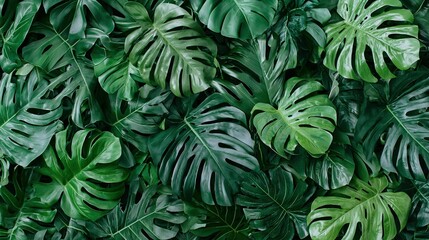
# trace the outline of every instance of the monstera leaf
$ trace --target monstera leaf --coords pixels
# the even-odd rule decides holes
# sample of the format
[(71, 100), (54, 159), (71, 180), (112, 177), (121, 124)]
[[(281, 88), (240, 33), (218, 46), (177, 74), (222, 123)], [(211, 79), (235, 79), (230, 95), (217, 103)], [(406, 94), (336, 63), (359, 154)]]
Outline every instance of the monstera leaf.
[[(48, 183), (41, 182), (36, 185), (36, 191), (45, 202), (54, 203), (61, 198), (61, 207), (67, 215), (73, 218), (95, 220), (103, 216), (117, 205), (124, 191), (123, 184), (128, 176), (127, 171), (118, 165), (118, 160), (121, 154), (121, 146), (118, 138), (114, 137), (112, 133), (87, 130), (78, 131), (73, 137), (71, 143), (67, 141), (68, 137), (68, 130), (60, 131), (56, 136), (55, 148), (49, 147), (43, 155), (46, 164), (39, 171), (44, 175), (52, 179), (52, 181)], [(73, 148), (70, 150), (70, 143)]]
[(179, 200), (171, 195), (165, 194), (158, 195), (156, 186), (151, 186), (143, 190), (142, 194), (138, 196), (138, 185), (133, 182), (130, 187), (130, 190), (124, 210), (119, 205), (114, 209), (109, 214), (95, 222), (87, 222), (87, 229), (96, 237), (103, 238), (128, 240), (129, 239), (141, 239), (143, 240), (158, 239), (162, 240), (174, 238), (179, 230), (178, 225), (184, 222), (186, 218), (183, 214), (183, 203)]
[(101, 48), (95, 48), (91, 54), (94, 65), (94, 74), (96, 75), (101, 86), (107, 93), (112, 94), (116, 93), (120, 99), (131, 100), (138, 90), (138, 86), (136, 82), (142, 82), (138, 69), (127, 60), (125, 53), (121, 51), (111, 52), (106, 52), (106, 50)]
[(234, 38), (248, 39), (257, 37), (266, 31), (271, 25), (277, 10), (278, 0), (210, 0), (206, 1), (200, 0), (191, 0), (192, 7), (198, 14), (200, 21), (206, 25), (211, 30), (215, 32), (220, 33), (224, 36)]
[(158, 85), (164, 88), (170, 85), (170, 90), (177, 96), (186, 96), (206, 90), (209, 86), (209, 82), (213, 80), (216, 70), (214, 67), (214, 55), (216, 55), (217, 47), (211, 39), (205, 36), (203, 31), (196, 21), (195, 22), (190, 14), (180, 7), (176, 5), (165, 3), (158, 5), (154, 14), (154, 20), (152, 21), (145, 7), (139, 3), (135, 2), (127, 2), (126, 9), (140, 26), (139, 28), (128, 35), (125, 44), (125, 50), (129, 55), (130, 62), (138, 67), (141, 75), (144, 80), (153, 85)]
[(68, 36), (67, 31), (68, 28), (59, 32), (50, 25), (42, 24), (37, 24), (31, 29), (31, 33), (42, 35), (42, 39), (36, 39), (22, 49), (25, 54), (25, 60), (32, 64), (41, 68), (47, 72), (58, 70), (58, 77), (76, 86), (73, 96), (74, 102), (71, 117), (75, 124), (82, 128), (90, 124), (101, 120), (103, 116), (100, 106), (95, 93), (97, 82), (91, 62), (84, 57), (80, 57), (76, 55), (73, 45), (67, 40)]
[[(358, 79), (362, 79), (369, 82), (376, 82), (378, 78), (376, 74), (385, 80), (389, 80), (395, 77), (389, 69), (387, 59), (391, 60), (394, 65), (401, 70), (409, 69), (419, 58), (419, 52), (420, 44), (417, 38), (419, 28), (415, 25), (405, 25), (401, 22), (413, 22), (413, 15), (409, 10), (401, 9), (402, 4), (400, 0), (378, 0), (370, 2), (367, 0), (360, 1), (348, 0), (340, 0), (338, 3), (337, 12), (345, 20), (329, 25), (326, 29), (327, 39), (326, 56), (323, 63), (329, 68), (338, 71), (344, 78)], [(366, 53), (366, 49), (370, 50), (373, 62), (372, 64)], [(388, 26), (383, 26), (387, 23), (392, 23)], [(378, 10), (385, 9), (380, 13)], [(376, 73), (372, 70), (372, 66)]]
[(344, 234), (343, 239), (353, 239), (358, 236), (362, 239), (393, 239), (396, 235), (406, 224), (411, 203), (411, 200), (407, 194), (402, 192), (383, 192), (389, 184), (386, 177), (374, 178), (367, 182), (354, 178), (350, 185), (330, 192), (329, 196), (324, 196), (316, 198), (311, 207), (311, 211), (307, 218), (311, 239), (336, 239), (343, 228), (347, 230)]
[[(18, 53), (18, 49), (24, 41), (29, 30), (32, 24), (34, 18), (41, 4), (41, 0), (27, 0), (19, 2), (16, 7), (16, 13), (15, 9), (10, 9), (16, 5), (16, 3), (9, 3), (13, 1), (7, 1), (8, 8), (3, 9), (5, 2), (4, 0), (0, 3), (1, 6), (0, 9), (11, 11), (5, 14), (5, 20), (0, 20), (0, 23), (6, 24), (1, 27), (0, 33), (2, 33), (2, 40), (0, 40), (0, 46), (2, 47), (2, 51), (0, 57), (0, 65), (3, 70), (9, 73), (17, 67), (20, 63), (20, 59)], [(6, 23), (10, 22), (12, 15), (15, 12), (15, 17), (13, 22), (10, 27), (7, 31), (5, 35), (3, 35), (7, 24)]]
[(348, 185), (354, 175), (355, 165), (351, 148), (349, 146), (340, 144), (336, 144), (331, 146), (327, 153), (320, 158), (316, 159), (311, 159), (308, 164), (307, 175), (312, 179), (320, 186), (326, 190), (335, 189)]
[(140, 151), (147, 152), (148, 138), (152, 135), (161, 131), (160, 125), (163, 118), (168, 112), (166, 106), (171, 95), (166, 92), (158, 91), (161, 89), (156, 89), (151, 91), (148, 96), (139, 96), (130, 101), (124, 101), (120, 99), (120, 97), (115, 95), (109, 96), (111, 113), (107, 114), (107, 121), (112, 128), (112, 132), (117, 136), (130, 143), (140, 150)]
[[(80, 38), (84, 38), (88, 23), (89, 22), (96, 28), (107, 34), (111, 33), (114, 28), (114, 22), (111, 15), (108, 13), (100, 2), (96, 0), (44, 0), (43, 5), (46, 12), (50, 11), (50, 23), (57, 29), (62, 29), (64, 24), (65, 25), (71, 24), (68, 29), (70, 41), (74, 41)], [(87, 21), (87, 17), (90, 17), (91, 21)], [(87, 13), (86, 9), (90, 11)]]
[(253, 117), (253, 124), (256, 128), (258, 134), (263, 142), (282, 156), (293, 152), (296, 148), (298, 144), (313, 155), (317, 155), (324, 154), (328, 149), (333, 139), (332, 134), (335, 128), (336, 116), (336, 112), (327, 95), (318, 93), (323, 90), (323, 86), (317, 81), (298, 78), (291, 78), (286, 83), (286, 88), (283, 96), (278, 105), (278, 110), (269, 104), (261, 103), (256, 104), (252, 111)]
[[(228, 206), (232, 204), (233, 195), (238, 189), (238, 182), (242, 174), (249, 170), (258, 169), (258, 163), (253, 154), (253, 147), (254, 143), (248, 130), (244, 127), (246, 120), (245, 114), (236, 108), (226, 105), (221, 96), (214, 94), (209, 97), (194, 109), (187, 112), (186, 116), (176, 116), (174, 120), (175, 125), (153, 136), (149, 142), (149, 151), (155, 163), (158, 167), (160, 178), (164, 184), (170, 185), (175, 193), (180, 194), (186, 199), (190, 199), (198, 189), (202, 199), (207, 204), (215, 204)], [(189, 103), (189, 108), (194, 104)]]
[(49, 229), (46, 226), (54, 221), (57, 210), (52, 209), (48, 204), (42, 202), (31, 194), (31, 183), (34, 181), (38, 181), (38, 176), (34, 173), (32, 169), (24, 170), (21, 168), (16, 168), (13, 173), (13, 181), (11, 182), (11, 186), (6, 187), (0, 186), (0, 239), (9, 239), (13, 240), (26, 239), (35, 239), (32, 237), (36, 232)]
[(250, 222), (251, 228), (260, 230), (251, 234), (256, 239), (292, 239), (296, 232), (301, 239), (308, 235), (305, 218), (309, 208), (308, 202), (314, 192), (314, 188), (307, 188), (307, 184), (300, 180), (294, 180), (292, 174), (279, 167), (269, 171), (269, 178), (264, 172), (254, 172), (247, 175), (241, 186), (241, 193), (237, 198), (237, 204), (243, 206), (246, 217)]
[(48, 76), (41, 74), (40, 70), (30, 65), (26, 65), (19, 69), (16, 73), (8, 74), (4, 74), (0, 82), (0, 150), (10, 157), (12, 161), (21, 166), (27, 166), (37, 157), (43, 153), (50, 141), (52, 137), (61, 126), (60, 118), (63, 112), (61, 101), (64, 97), (72, 92), (74, 88), (72, 84), (60, 90), (65, 79), (59, 78), (54, 78), (49, 81), (44, 78)]
[(425, 181), (428, 176), (427, 168), (429, 167), (429, 125), (427, 120), (429, 117), (428, 107), (429, 109), (429, 79), (426, 72), (415, 72), (412, 74), (404, 75), (391, 82), (390, 89), (390, 96), (385, 104), (369, 103), (366, 107), (366, 112), (360, 116), (357, 128), (356, 138), (362, 142), (367, 158), (370, 158), (379, 139), (384, 138), (385, 144), (381, 156), (381, 164), (384, 169), (390, 172), (395, 172), (407, 178)]
[(291, 68), (295, 67), (297, 63), (297, 51), (294, 45), (288, 41), (281, 42), (279, 38), (275, 36), (268, 37), (262, 36), (261, 38), (247, 42), (238, 41), (234, 43), (233, 47), (229, 54), (221, 58), (222, 78), (215, 81), (211, 84), (227, 99), (227, 101), (247, 113), (251, 112), (252, 108), (258, 103), (269, 103), (278, 101), (282, 93), (284, 82), (284, 71)]
[(213, 239), (238, 239), (236, 240), (245, 239), (249, 239), (248, 235), (250, 231), (249, 225), (246, 220), (242, 209), (237, 206), (228, 207), (218, 206), (211, 206), (195, 202), (193, 203), (186, 203), (184, 210), (189, 217), (189, 221), (183, 225), (188, 224), (190, 232), (198, 236)]

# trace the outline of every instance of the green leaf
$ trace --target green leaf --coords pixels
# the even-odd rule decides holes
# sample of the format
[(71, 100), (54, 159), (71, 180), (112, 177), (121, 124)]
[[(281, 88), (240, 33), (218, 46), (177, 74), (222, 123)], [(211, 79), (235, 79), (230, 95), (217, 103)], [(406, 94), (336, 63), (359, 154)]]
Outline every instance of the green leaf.
[(265, 32), (271, 25), (277, 10), (278, 2), (277, 0), (209, 0), (205, 1), (199, 0), (190, 0), (191, 4), (195, 12), (197, 12), (200, 21), (206, 25), (209, 29), (226, 37), (246, 39), (255, 38)]
[[(20, 57), (18, 54), (18, 49), (24, 41), (30, 28), (34, 18), (41, 4), (41, 0), (25, 0), (20, 2), (19, 2), (16, 8), (15, 16), (14, 20), (12, 24), (5, 35), (4, 37), (2, 33), (2, 41), (1, 39), (2, 51), (0, 57), (0, 65), (3, 71), (10, 73), (15, 69), (21, 64)], [(4, 0), (0, 3), (3, 8)], [(7, 15), (6, 17), (11, 17), (11, 15)], [(8, 5), (9, 8), (12, 5)], [(9, 20), (5, 20), (6, 23)], [(1, 34), (4, 30), (2, 29)]]
[(148, 139), (152, 135), (161, 131), (160, 124), (164, 117), (168, 112), (166, 106), (171, 95), (166, 92), (158, 91), (161, 89), (156, 89), (151, 92), (149, 96), (138, 96), (130, 101), (122, 101), (118, 95), (109, 95), (110, 110), (107, 112), (106, 117), (107, 121), (112, 128), (112, 132), (117, 136), (130, 143), (142, 152), (147, 152)]
[(281, 97), (284, 83), (284, 71), (295, 67), (297, 63), (297, 50), (294, 44), (288, 40), (281, 42), (277, 36), (266, 37), (264, 36), (256, 40), (253, 40), (248, 42), (240, 41), (235, 42), (229, 54), (224, 56), (220, 59), (222, 74), (222, 78), (215, 81), (212, 84), (226, 99), (229, 103), (241, 109), (246, 113), (250, 113), (253, 107), (258, 103), (269, 103), (278, 101)]
[(73, 137), (71, 142), (68, 142), (67, 130), (59, 132), (56, 136), (55, 148), (49, 147), (43, 155), (44, 161), (44, 166), (39, 170), (42, 174), (52, 179), (50, 183), (37, 183), (36, 189), (43, 201), (53, 204), (61, 198), (61, 207), (68, 216), (78, 219), (88, 219), (93, 221), (98, 219), (103, 216), (117, 205), (124, 191), (123, 184), (129, 175), (126, 170), (118, 166), (118, 160), (121, 154), (121, 146), (118, 138), (114, 137), (110, 132), (102, 132), (87, 130), (79, 130)]
[[(93, 26), (98, 29), (107, 34), (111, 33), (114, 28), (114, 22), (111, 15), (107, 12), (99, 0), (44, 0), (43, 3), (46, 12), (50, 11), (49, 18), (52, 25), (57, 29), (61, 29), (64, 24), (69, 25), (70, 23), (69, 34), (69, 40), (74, 41), (78, 39), (86, 37), (85, 32), (88, 24), (87, 17), (89, 17)], [(86, 11), (87, 9), (90, 14)]]
[(63, 87), (64, 79), (58, 77), (48, 80), (46, 76), (37, 69), (30, 65), (26, 65), (17, 72), (10, 74), (4, 74), (0, 82), (0, 150), (10, 157), (12, 161), (19, 165), (26, 167), (36, 158), (44, 152), (54, 134), (61, 128), (62, 124), (59, 120), (63, 112), (61, 104), (62, 99), (73, 91), (73, 85), (66, 86), (63, 90), (59, 89)]
[(415, 180), (414, 185), (417, 191), (416, 192), (412, 199), (412, 205), (413, 203), (412, 212), (416, 214), (416, 218), (417, 216), (416, 223), (417, 227), (424, 227), (429, 225), (429, 182), (420, 182), (416, 181)]
[(138, 69), (128, 61), (123, 51), (108, 52), (102, 48), (95, 48), (92, 52), (91, 56), (94, 64), (94, 74), (96, 75), (101, 86), (107, 93), (112, 94), (116, 93), (120, 99), (131, 100), (138, 90), (138, 86), (136, 82), (142, 82)]
[(191, 232), (197, 236), (213, 239), (226, 239), (224, 240), (233, 239), (239, 240), (250, 239), (248, 235), (250, 231), (249, 225), (246, 220), (242, 209), (236, 205), (231, 207), (213, 206), (203, 204), (196, 202), (191, 203), (186, 203), (184, 210), (189, 217), (190, 232)]
[(71, 117), (74, 123), (81, 128), (101, 120), (103, 118), (103, 114), (96, 96), (95, 90), (97, 86), (97, 82), (92, 64), (89, 60), (82, 56), (78, 56), (75, 52), (75, 47), (77, 43), (73, 45), (67, 40), (67, 28), (59, 32), (50, 25), (42, 24), (38, 24), (33, 27), (31, 32), (43, 35), (43, 38), (35, 40), (23, 48), (25, 59), (32, 64), (41, 68), (47, 72), (58, 70), (57, 74), (61, 76), (60, 78), (67, 80), (72, 84), (77, 86), (72, 97), (74, 101)]
[(16, 240), (27, 239), (32, 239), (30, 234), (34, 234), (38, 231), (41, 231), (45, 229), (50, 229), (49, 224), (52, 223), (56, 214), (57, 210), (52, 208), (47, 204), (42, 202), (31, 193), (31, 185), (33, 181), (37, 181), (38, 176), (34, 173), (32, 169), (28, 170), (24, 170), (21, 168), (14, 169), (13, 180), (8, 188), (0, 186), (0, 239)]
[[(402, 3), (398, 0), (378, 0), (371, 2), (365, 1), (339, 0), (337, 8), (337, 12), (344, 20), (330, 25), (326, 27), (327, 39), (326, 56), (324, 60), (325, 66), (336, 71), (345, 78), (358, 79), (362, 79), (368, 82), (377, 82), (379, 76), (384, 80), (389, 80), (395, 77), (385, 59), (389, 59), (395, 66), (401, 70), (408, 70), (419, 58), (419, 52), (420, 44), (417, 38), (418, 32), (418, 26), (406, 24), (414, 21), (413, 15), (409, 10), (401, 9)], [(370, 50), (372, 59), (368, 59), (365, 53), (366, 49)], [(389, 22), (389, 26), (384, 25)], [(373, 59), (373, 63), (369, 62)]]
[(405, 227), (407, 220), (411, 204), (411, 200), (407, 194), (402, 192), (384, 192), (388, 184), (386, 177), (374, 178), (367, 182), (354, 178), (349, 186), (331, 191), (329, 195), (316, 198), (312, 204), (310, 213), (307, 218), (311, 239), (336, 239), (342, 229), (346, 230), (341, 239), (353, 239), (358, 236), (361, 239), (393, 239), (399, 231)]
[(399, 77), (390, 83), (390, 96), (386, 103), (368, 103), (365, 111), (359, 119), (356, 131), (356, 139), (362, 142), (367, 158), (371, 157), (378, 142), (383, 137), (385, 142), (381, 156), (381, 166), (389, 172), (399, 173), (403, 177), (425, 181), (428, 174), (427, 169), (429, 166), (429, 127), (428, 122), (429, 114), (428, 110), (429, 106), (429, 79), (426, 72), (415, 72)]
[(317, 183), (321, 187), (326, 190), (335, 189), (348, 185), (354, 175), (355, 165), (351, 149), (346, 145), (334, 144), (328, 151), (325, 155), (318, 159), (310, 159), (307, 171), (307, 175)]
[(246, 120), (245, 114), (236, 108), (226, 105), (221, 96), (213, 94), (192, 110), (193, 103), (189, 103), (186, 116), (174, 116), (174, 125), (155, 135), (149, 140), (149, 150), (152, 157), (159, 170), (160, 178), (164, 184), (170, 185), (175, 193), (183, 196), (185, 200), (190, 200), (196, 191), (199, 190), (203, 202), (211, 205), (215, 204), (226, 206), (232, 205), (234, 193), (238, 192), (238, 183), (242, 174), (249, 170), (258, 170), (258, 163), (253, 154), (254, 143), (248, 130), (244, 127)]
[(293, 153), (299, 144), (312, 155), (320, 155), (325, 153), (328, 149), (333, 139), (332, 134), (335, 128), (336, 118), (336, 112), (327, 95), (318, 93), (324, 89), (320, 83), (314, 80), (308, 80), (295, 77), (287, 80), (284, 94), (278, 105), (278, 109), (269, 104), (259, 103), (252, 109), (253, 120), (253, 124), (256, 128), (258, 134), (263, 142), (274, 150), (280, 155), (285, 157), (289, 153)]
[(128, 198), (123, 211), (119, 205), (106, 216), (96, 222), (87, 222), (87, 229), (94, 237), (114, 239), (117, 240), (122, 239), (126, 240), (131, 239), (143, 239), (141, 240), (158, 239), (162, 240), (174, 238), (179, 230), (178, 225), (184, 222), (186, 218), (183, 214), (183, 203), (172, 195), (162, 194), (160, 195), (156, 194), (157, 186), (151, 186), (143, 190), (142, 194), (138, 196), (138, 185), (133, 182), (130, 187)]
[(252, 228), (258, 230), (250, 234), (256, 239), (292, 239), (296, 234), (302, 239), (308, 235), (306, 220), (306, 216), (309, 210), (309, 206), (308, 202), (314, 192), (315, 188), (308, 188), (306, 183), (300, 180), (295, 180), (290, 173), (279, 167), (269, 171), (269, 176), (262, 172), (254, 172), (247, 175), (241, 186), (241, 193), (237, 198), (237, 204), (243, 206), (246, 217), (250, 222)]
[(0, 187), (5, 186), (9, 183), (9, 173), (10, 163), (6, 157), (0, 152)]
[(217, 47), (211, 39), (205, 36), (203, 31), (199, 25), (187, 11), (173, 4), (163, 3), (156, 8), (153, 21), (151, 20), (147, 11), (141, 3), (133, 2), (126, 3), (126, 9), (135, 21), (139, 24), (139, 28), (135, 30), (127, 36), (125, 43), (125, 50), (129, 55), (130, 62), (138, 67), (143, 80), (152, 85), (158, 85), (165, 89), (168, 85), (171, 91), (177, 96), (187, 96), (204, 91), (209, 87), (209, 82), (212, 81), (216, 73), (214, 65), (214, 57), (217, 51)]

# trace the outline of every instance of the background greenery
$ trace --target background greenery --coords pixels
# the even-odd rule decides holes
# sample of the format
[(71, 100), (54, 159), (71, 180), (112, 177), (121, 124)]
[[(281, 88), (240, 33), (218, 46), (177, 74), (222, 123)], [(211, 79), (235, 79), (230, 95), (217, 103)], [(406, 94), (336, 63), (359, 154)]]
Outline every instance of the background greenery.
[(187, 0), (0, 0), (0, 68), (0, 239), (336, 239), (429, 239), (429, 0)]

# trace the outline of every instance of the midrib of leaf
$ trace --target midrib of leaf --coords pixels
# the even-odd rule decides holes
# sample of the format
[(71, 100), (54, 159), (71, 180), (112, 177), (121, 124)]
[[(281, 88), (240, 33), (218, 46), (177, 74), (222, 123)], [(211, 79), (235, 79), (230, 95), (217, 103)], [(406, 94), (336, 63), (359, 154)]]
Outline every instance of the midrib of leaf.
[[(307, 139), (308, 139), (312, 146), (313, 146), (319, 150), (320, 151), (322, 151), (322, 149), (317, 146), (319, 145), (315, 145), (312, 140), (311, 142), (311, 137), (309, 137), (301, 131), (299, 127), (295, 127), (293, 123), (289, 121), (290, 120), (283, 115), (289, 115), (286, 113), (290, 110), (288, 108), (291, 106), (287, 106), (286, 105), (285, 110), (279, 109), (285, 106), (279, 106), (279, 108), (278, 110), (274, 108), (273, 108), (276, 112), (279, 116), (280, 115), (284, 122), (296, 132), (300, 134), (306, 138)], [(285, 113), (287, 114), (282, 114)]]
[[(157, 35), (157, 36), (161, 37), (161, 38), (165, 45), (172, 49), (175, 54), (173, 54), (181, 58), (184, 64), (186, 64), (192, 71), (189, 72), (192, 74), (193, 74), (195, 70), (194, 69), (192, 65), (188, 63), (189, 59), (188, 59), (181, 53), (184, 51), (179, 51), (174, 45), (169, 42), (163, 32), (158, 27), (156, 23), (157, 21), (155, 20), (152, 24), (153, 29), (156, 31)], [(162, 22), (161, 25), (167, 24), (166, 22)], [(201, 38), (202, 38), (202, 36), (198, 36)], [(180, 42), (184, 42), (183, 40)], [(190, 51), (192, 50), (188, 50), (186, 51)]]
[[(55, 28), (50, 27), (61, 40), (62, 41), (64, 42), (69, 49), (70, 54), (71, 53), (73, 60), (76, 65), (76, 66), (79, 71), (79, 73), (82, 78), (86, 88), (89, 93), (91, 93), (91, 90), (89, 86), (88, 81), (86, 77), (81, 68), (80, 64), (75, 55), (73, 51), (73, 46), (69, 44), (67, 40), (66, 40), (57, 32)], [(76, 41), (75, 45), (77, 43)]]
[[(47, 85), (40, 93), (36, 95), (28, 102), (24, 105), (19, 108), (18, 111), (17, 111), (3, 122), (1, 126), (0, 124), (0, 129), (3, 129), (6, 124), (7, 124), (25, 109), (27, 109), (28, 105), (32, 104), (35, 100), (39, 100), (53, 85), (58, 84), (56, 83), (61, 81), (58, 81), (62, 79), (58, 78), (57, 81), (54, 81)], [(50, 100), (55, 100), (58, 96), (55, 98)], [(60, 95), (62, 95), (61, 93)]]
[(234, 2), (237, 7), (238, 8), (245, 19), (246, 22), (249, 27), (250, 28), (248, 28), (251, 33), (252, 37), (254, 37), (253, 29), (250, 27), (249, 20), (246, 14), (244, 13), (246, 12), (241, 6), (239, 2), (240, 1), (234, 0)]
[[(132, 115), (133, 115), (139, 111), (144, 107), (146, 106), (146, 103), (140, 104), (139, 105), (140, 97), (139, 95), (137, 102), (137, 103), (139, 106), (139, 107), (132, 111), (128, 114), (124, 116), (121, 118), (120, 119), (118, 115), (116, 110), (115, 113), (115, 114), (117, 121), (111, 125), (117, 129), (120, 130), (116, 125), (120, 123), (131, 116)], [(116, 103), (117, 103), (119, 99), (119, 101), (123, 101), (122, 100), (118, 98), (120, 97), (116, 97)]]
[[(354, 29), (355, 29), (356, 32), (360, 31), (364, 33), (366, 35), (370, 37), (376, 41), (383, 43), (381, 44), (387, 46), (392, 49), (393, 49), (398, 52), (402, 52), (404, 50), (393, 46), (389, 43), (384, 41), (383, 38), (375, 36), (370, 32), (365, 29), (365, 28), (360, 26), (360, 24), (354, 24), (353, 22), (349, 22), (346, 20), (344, 20), (344, 23), (348, 26)], [(370, 47), (374, 50), (373, 46)], [(356, 37), (355, 35), (354, 39)], [(366, 43), (368, 43), (367, 41)], [(377, 47), (376, 49), (378, 49)]]
[(225, 176), (225, 179), (229, 179), (226, 176), (228, 176), (228, 175), (224, 173), (218, 162), (216, 160), (216, 154), (212, 152), (211, 148), (207, 145), (207, 143), (200, 135), (192, 126), (188, 121), (186, 116), (184, 119), (184, 121), (186, 125), (192, 132), (203, 145), (211, 157), (214, 163), (217, 165), (220, 172), (223, 176)]
[[(427, 195), (423, 194), (420, 190), (420, 188), (416, 186), (414, 182), (411, 183), (414, 185), (414, 186), (416, 190), (421, 197), (422, 198), (428, 203), (429, 203), (429, 197), (428, 199)], [(428, 183), (423, 184), (425, 185)]]
[[(261, 186), (255, 181), (253, 181), (254, 183), (266, 196), (270, 198), (272, 202), (276, 203), (283, 211), (284, 212), (288, 214), (289, 214), (289, 211), (283, 207), (283, 205), (281, 204), (275, 199), (267, 192), (266, 193), (265, 189)], [(292, 205), (291, 203), (290, 205)]]
[[(79, 181), (79, 179), (77, 179), (81, 173), (85, 171), (87, 168), (95, 166), (97, 163), (96, 161), (95, 164), (92, 160), (91, 162), (87, 164), (87, 165), (82, 168), (75, 174), (63, 184), (62, 184), (66, 189), (68, 185), (72, 180), (76, 179), (76, 181)], [(114, 142), (111, 142), (110, 144), (104, 147), (103, 151), (99, 152), (96, 157), (103, 154), (110, 146), (114, 144)], [(87, 152), (91, 152), (92, 148), (91, 149)], [(79, 167), (81, 161), (79, 163), (78, 161)], [(71, 172), (73, 172), (72, 170)]]
[(386, 108), (391, 115), (392, 115), (394, 119), (407, 134), (416, 144), (428, 154), (429, 154), (429, 149), (427, 149), (423, 146), (421, 142), (419, 142), (409, 130), (395, 114), (390, 107), (390, 105), (387, 105)]
[[(235, 229), (231, 224), (228, 223), (226, 219), (222, 218), (222, 216), (216, 212), (213, 211), (209, 208), (205, 208), (206, 210), (215, 216), (223, 222), (224, 224), (230, 228), (232, 232), (237, 233), (239, 232), (237, 230), (239, 226), (239, 223)], [(235, 217), (235, 209), (234, 211), (234, 219)], [(241, 224), (241, 221), (240, 222)]]
[[(168, 207), (168, 205), (158, 209), (157, 207), (157, 211), (152, 212), (132, 222), (128, 225), (125, 226), (119, 230), (115, 232), (110, 234), (110, 236), (114, 237), (115, 235), (119, 234), (125, 239), (127, 238), (123, 237), (122, 232), (123, 231), (129, 228), (137, 237), (138, 235), (132, 231), (131, 227), (139, 222), (144, 225), (142, 221), (147, 218), (151, 217), (151, 216), (161, 212), (162, 211), (167, 209)], [(151, 230), (151, 228), (146, 226), (146, 228), (144, 228), (155, 236), (157, 235)]]
[[(373, 196), (366, 199), (355, 206), (346, 211), (346, 212), (339, 217), (334, 220), (323, 232), (328, 231), (333, 225), (334, 227), (335, 222), (340, 221), (342, 221), (344, 217), (354, 210), (362, 205), (367, 204), (367, 203), (372, 201), (372, 199), (377, 198), (382, 205), (385, 206), (385, 202), (381, 199), (380, 195), (384, 194), (383, 193), (383, 192), (376, 191), (378, 192)], [(364, 196), (356, 191), (355, 194), (359, 194), (360, 197)], [(387, 209), (389, 208), (385, 208), (383, 209)], [(375, 202), (377, 202), (376, 200)]]

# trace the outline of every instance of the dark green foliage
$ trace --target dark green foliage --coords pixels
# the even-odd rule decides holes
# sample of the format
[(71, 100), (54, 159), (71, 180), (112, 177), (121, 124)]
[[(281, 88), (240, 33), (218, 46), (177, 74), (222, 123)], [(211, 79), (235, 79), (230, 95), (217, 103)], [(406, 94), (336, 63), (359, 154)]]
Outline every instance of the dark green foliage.
[(429, 239), (429, 0), (78, 0), (0, 0), (0, 239), (20, 240), (33, 239), (77, 240), (86, 239), (223, 239), (227, 240), (256, 239), (363, 239)]

